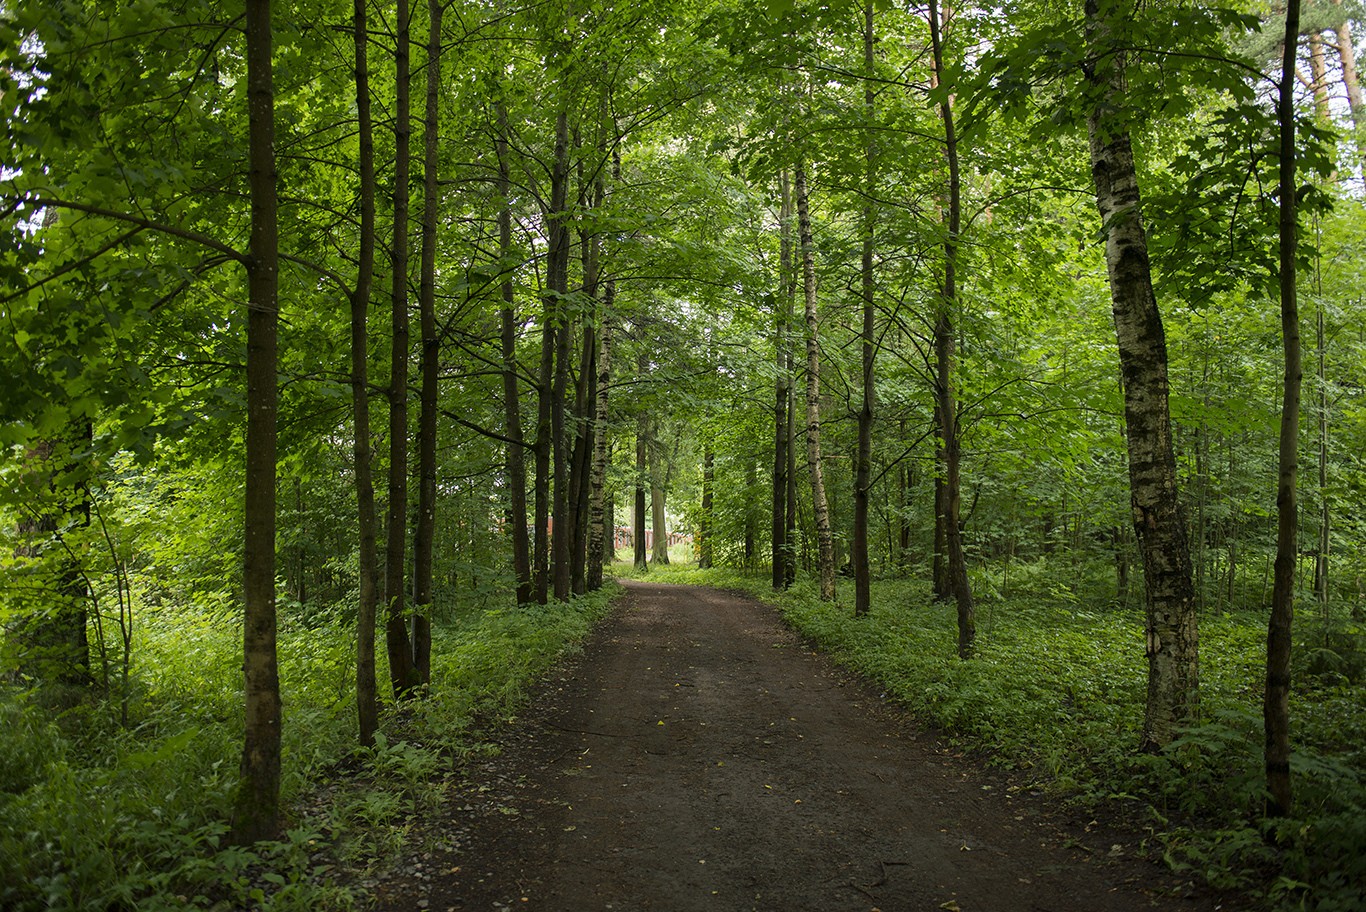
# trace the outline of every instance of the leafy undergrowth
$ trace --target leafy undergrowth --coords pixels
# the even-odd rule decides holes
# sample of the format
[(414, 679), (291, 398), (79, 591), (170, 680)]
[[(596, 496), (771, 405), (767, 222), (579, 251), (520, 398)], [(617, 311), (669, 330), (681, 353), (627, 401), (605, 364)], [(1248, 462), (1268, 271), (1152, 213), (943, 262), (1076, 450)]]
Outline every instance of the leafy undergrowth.
[(934, 603), (921, 585), (905, 582), (874, 582), (871, 615), (859, 620), (852, 616), (852, 586), (841, 580), (840, 603), (821, 602), (808, 581), (775, 595), (766, 577), (678, 567), (652, 567), (645, 579), (738, 588), (777, 604), (793, 626), (844, 665), (880, 683), (913, 714), (1005, 765), (1026, 771), (1068, 799), (1094, 805), (1113, 800), (1145, 808), (1169, 865), (1205, 877), (1212, 885), (1260, 895), (1268, 906), (1342, 912), (1366, 908), (1366, 688), (1361, 677), (1315, 671), (1322, 630), (1304, 626), (1294, 694), (1296, 817), (1270, 825), (1259, 818), (1263, 798), (1260, 707), (1265, 629), (1261, 612), (1209, 614), (1201, 618), (1202, 720), (1157, 757), (1137, 753), (1146, 684), (1141, 609), (1086, 608), (1075, 601), (1036, 596), (979, 603), (976, 657), (966, 662), (956, 658), (956, 617), (952, 605)]
[(97, 910), (344, 910), (362, 906), (361, 897), (337, 873), (380, 863), (401, 849), (415, 802), (430, 799), (429, 783), (483, 749), (486, 730), (511, 718), (525, 698), (528, 687), (577, 644), (606, 612), (615, 586), (570, 604), (500, 610), (451, 610), (452, 618), (434, 627), (431, 694), (387, 711), (376, 747), (362, 751), (355, 746), (354, 635), (347, 622), (285, 623), (280, 632), (280, 662), (284, 709), (283, 798), (294, 811), (292, 824), (280, 841), (240, 847), (227, 844), (229, 813), (240, 753), (240, 628), (221, 616), (168, 609), (143, 620), (136, 649), (128, 725), (119, 724), (117, 708), (93, 699), (69, 700), (75, 707), (54, 708), (51, 694), (0, 690), (0, 908), (14, 912)]

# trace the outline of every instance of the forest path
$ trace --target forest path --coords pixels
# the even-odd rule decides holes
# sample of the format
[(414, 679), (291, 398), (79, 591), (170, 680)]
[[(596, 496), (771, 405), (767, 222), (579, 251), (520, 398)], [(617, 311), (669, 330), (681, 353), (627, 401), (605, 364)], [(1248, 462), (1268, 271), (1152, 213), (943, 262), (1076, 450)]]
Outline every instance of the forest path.
[(442, 844), (381, 889), (382, 908), (394, 910), (665, 910), (669, 912), (936, 910), (1006, 912), (1218, 908), (1214, 900), (1172, 894), (1180, 885), (1156, 865), (1135, 856), (1133, 845), (1083, 818), (1071, 821), (1054, 806), (950, 750), (881, 701), (877, 694), (806, 647), (769, 607), (743, 596), (698, 587), (630, 582), (616, 614), (587, 642), (584, 654), (553, 678), (530, 712), (505, 739), (500, 756), (473, 765), (470, 778), (423, 828)]

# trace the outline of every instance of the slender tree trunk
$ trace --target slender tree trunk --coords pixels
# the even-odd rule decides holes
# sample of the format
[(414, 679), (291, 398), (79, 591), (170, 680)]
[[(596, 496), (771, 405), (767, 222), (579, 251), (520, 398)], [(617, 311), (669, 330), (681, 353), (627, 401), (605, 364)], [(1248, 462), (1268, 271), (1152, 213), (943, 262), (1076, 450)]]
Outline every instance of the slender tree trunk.
[(1329, 407), (1326, 378), (1326, 338), (1323, 306), (1320, 302), (1316, 316), (1318, 399), (1318, 483), (1320, 503), (1320, 517), (1313, 583), (1315, 598), (1326, 610), (1329, 600), (1329, 563), (1331, 548), (1330, 523), (1331, 518), (1328, 494)]
[(571, 454), (565, 419), (573, 325), (560, 305), (568, 291), (568, 271), (570, 252), (568, 197), (570, 171), (568, 146), (569, 133), (567, 112), (557, 115), (551, 190), (550, 211), (546, 213), (548, 230), (547, 269), (547, 314), (555, 326), (553, 378), (550, 407), (551, 452), (553, 456), (553, 522), (550, 546), (554, 596), (566, 601), (571, 595), (571, 547), (574, 529), (570, 511)]
[[(961, 531), (961, 442), (953, 377), (955, 337), (952, 319), (957, 306), (956, 277), (961, 228), (961, 184), (952, 97), (946, 95), (940, 104), (940, 114), (945, 134), (945, 147), (949, 181), (949, 192), (942, 295), (934, 328), (937, 374), (937, 394), (943, 440), (944, 464), (943, 520), (948, 581), (957, 606), (958, 652), (965, 659), (972, 654), (976, 634), (974, 602), (968, 578)], [(942, 26), (938, 4), (931, 0), (929, 13), (936, 82), (941, 82), (944, 69)]]
[(1297, 230), (1295, 152), (1294, 71), (1299, 31), (1300, 0), (1287, 0), (1283, 65), (1277, 108), (1279, 127), (1279, 282), (1284, 358), (1283, 400), (1280, 427), (1277, 496), (1277, 540), (1271, 610), (1268, 628), (1264, 705), (1265, 763), (1267, 790), (1266, 814), (1270, 817), (1288, 816), (1294, 807), (1290, 767), (1290, 726), (1289, 705), (1295, 577), (1298, 554), (1297, 462), (1302, 375), (1296, 263)]
[(414, 538), (414, 603), (411, 622), (415, 685), (430, 685), (430, 614), (433, 597), (433, 560), (436, 506), (436, 449), (440, 344), (436, 329), (435, 305), (436, 243), (439, 217), (438, 162), (439, 94), (441, 47), (441, 26), (444, 0), (428, 0), (429, 20), (424, 127), (424, 200), (422, 220), (419, 300), (421, 337), (420, 373), (421, 377), (418, 438), (419, 458), (418, 514)]
[(862, 403), (858, 416), (857, 446), (854, 485), (854, 522), (851, 546), (851, 562), (855, 585), (855, 616), (866, 615), (870, 609), (869, 506), (872, 460), (872, 435), (874, 419), (874, 365), (875, 343), (874, 276), (874, 237), (876, 173), (876, 148), (874, 140), (875, 112), (875, 96), (873, 88), (875, 30), (874, 3), (865, 0), (864, 61), (867, 77), (864, 100), (867, 123), (865, 142), (865, 195), (861, 267), (862, 317)]
[[(607, 438), (607, 425), (612, 357), (612, 329), (615, 316), (616, 283), (610, 272), (603, 289), (596, 371), (596, 402), (594, 412), (593, 456), (590, 477), (589, 523), (590, 528), (587, 561), (587, 589), (592, 592), (602, 587), (604, 565), (609, 565), (615, 555), (615, 529), (612, 517), (612, 501), (606, 490), (606, 476), (611, 454)], [(606, 201), (621, 176), (620, 142), (612, 150), (611, 188), (599, 192), (599, 204)], [(599, 250), (599, 262), (603, 254)]]
[(699, 528), (698, 557), (698, 568), (709, 569), (713, 567), (713, 532), (714, 526), (713, 503), (714, 473), (714, 453), (710, 441), (704, 443), (703, 468), (703, 485), (701, 503), (701, 519)]
[(936, 472), (933, 481), (933, 498), (934, 518), (932, 572), (932, 592), (935, 601), (947, 601), (952, 595), (952, 586), (948, 572), (947, 549), (946, 486), (943, 468), (946, 463), (943, 423), (941, 417), (941, 398), (936, 380), (933, 416)]
[(1162, 322), (1153, 291), (1138, 181), (1128, 131), (1121, 115), (1125, 105), (1122, 57), (1111, 47), (1110, 9), (1102, 16), (1096, 0), (1087, 0), (1087, 38), (1093, 56), (1088, 75), (1097, 94), (1089, 121), (1090, 157), (1098, 207), (1105, 233), (1106, 257), (1122, 374), (1133, 518), (1143, 556), (1147, 626), (1148, 690), (1142, 739), (1144, 749), (1155, 750), (1171, 742), (1179, 725), (1195, 718), (1198, 707), (1198, 642), (1190, 552), (1179, 498), (1168, 402), (1168, 361)]
[(814, 255), (805, 164), (799, 161), (794, 170), (794, 174), (805, 307), (807, 359), (806, 417), (808, 470), (810, 474), (813, 500), (813, 520), (816, 531), (818, 554), (817, 565), (820, 595), (823, 600), (833, 601), (835, 597), (835, 572), (833, 539), (822, 462), (820, 432), (820, 350)]
[(516, 347), (516, 280), (512, 265), (512, 220), (510, 166), (508, 148), (508, 123), (506, 105), (500, 100), (497, 105), (498, 131), (496, 150), (498, 159), (501, 206), (499, 213), (499, 249), (503, 278), (501, 284), (503, 306), (500, 311), (502, 372), (506, 443), (505, 462), (507, 475), (508, 503), (507, 523), (512, 545), (517, 604), (530, 604), (534, 598), (530, 546), (527, 525), (525, 446), (521, 418)]
[(392, 687), (396, 698), (406, 694), (414, 682), (411, 644), (406, 623), (406, 555), (408, 460), (408, 385), (409, 331), (408, 294), (408, 236), (411, 118), (410, 113), (410, 14), (408, 0), (398, 0), (396, 14), (398, 30), (396, 47), (394, 219), (392, 245), (392, 337), (390, 390), (388, 504), (385, 595), (387, 600), (386, 641)]
[[(570, 516), (573, 526), (570, 567), (572, 594), (581, 595), (587, 591), (586, 569), (589, 531), (589, 511), (596, 430), (598, 336), (592, 325), (585, 326), (576, 394), (575, 421), (576, 429), (571, 461)], [(585, 281), (585, 295), (596, 297), (596, 252), (593, 252), (591, 266), (592, 282)]]
[(648, 570), (646, 536), (647, 520), (646, 493), (649, 482), (649, 463), (648, 459), (649, 437), (649, 423), (648, 416), (642, 413), (638, 420), (636, 447), (636, 479), (634, 497), (633, 530), (634, 565), (637, 570)]
[(788, 412), (791, 398), (790, 345), (789, 333), (792, 313), (793, 272), (792, 239), (792, 200), (788, 174), (785, 169), (780, 176), (780, 267), (778, 304), (775, 309), (775, 339), (776, 367), (774, 421), (774, 458), (771, 525), (772, 553), (772, 584), (774, 589), (784, 589), (790, 584), (789, 569), (792, 565), (791, 543), (788, 537), (787, 506), (790, 429)]
[(367, 323), (374, 267), (376, 196), (371, 105), (369, 86), (367, 0), (355, 0), (353, 13), (355, 60), (355, 83), (358, 119), (361, 223), (360, 228), (357, 281), (350, 303), (352, 404), (354, 429), (353, 456), (357, 493), (358, 525), (357, 697), (360, 744), (372, 747), (378, 724), (378, 703), (375, 644), (378, 591), (377, 526), (370, 433)]
[(615, 282), (610, 279), (605, 283), (597, 365), (597, 400), (594, 418), (597, 428), (593, 443), (593, 456), (590, 482), (589, 519), (589, 535), (586, 570), (588, 591), (595, 591), (601, 588), (603, 577), (603, 567), (609, 552), (614, 550), (615, 535), (604, 509), (607, 500), (605, 486), (609, 452), (605, 422), (608, 414), (612, 348), (612, 311), (615, 300)]
[(248, 263), (246, 471), (245, 475), (244, 600), (244, 741), (232, 827), (232, 841), (242, 845), (274, 837), (280, 828), (281, 710), (276, 642), (275, 549), (278, 296), (277, 176), (274, 148), (274, 102), (272, 64), (272, 24), (270, 0), (247, 0), (246, 9), (249, 183), (251, 207), (251, 231)]

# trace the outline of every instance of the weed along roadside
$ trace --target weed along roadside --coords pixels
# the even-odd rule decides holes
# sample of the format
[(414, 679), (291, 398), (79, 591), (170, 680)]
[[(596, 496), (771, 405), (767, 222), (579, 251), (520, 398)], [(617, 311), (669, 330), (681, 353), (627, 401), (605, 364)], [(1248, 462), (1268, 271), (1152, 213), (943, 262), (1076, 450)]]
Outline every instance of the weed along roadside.
[(286, 727), (284, 785), (290, 820), (280, 839), (241, 848), (226, 840), (235, 771), (223, 761), (237, 735), (233, 707), (240, 664), (240, 637), (220, 616), (168, 609), (143, 621), (131, 727), (123, 729), (101, 703), (68, 706), (49, 723), (51, 708), (8, 691), (0, 704), (6, 736), (0, 742), (0, 907), (13, 912), (87, 912), (92, 909), (335, 910), (365, 909), (372, 882), (414, 849), (414, 820), (437, 806), (478, 760), (496, 749), (488, 738), (520, 713), (537, 682), (583, 639), (608, 610), (615, 586), (567, 605), (452, 609), (436, 629), (430, 694), (386, 711), (374, 748), (356, 749), (349, 631), (326, 624), (284, 624), (280, 636)]

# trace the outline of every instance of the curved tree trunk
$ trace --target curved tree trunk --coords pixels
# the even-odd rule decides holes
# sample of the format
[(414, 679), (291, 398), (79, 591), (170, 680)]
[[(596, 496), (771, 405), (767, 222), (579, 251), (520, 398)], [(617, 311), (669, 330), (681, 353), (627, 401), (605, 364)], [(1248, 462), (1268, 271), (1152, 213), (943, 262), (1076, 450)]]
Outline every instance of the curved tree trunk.
[(351, 378), (354, 434), (353, 457), (357, 494), (358, 524), (357, 702), (360, 744), (371, 747), (378, 724), (378, 700), (375, 655), (375, 641), (378, 588), (377, 532), (370, 432), (367, 319), (373, 278), (376, 210), (373, 138), (368, 63), (367, 0), (355, 0), (353, 13), (355, 58), (355, 83), (358, 119), (361, 216), (356, 287), (351, 297)]
[(1086, 30), (1093, 57), (1088, 78), (1097, 94), (1088, 124), (1092, 173), (1105, 236), (1107, 266), (1123, 381), (1133, 520), (1142, 551), (1146, 588), (1148, 686), (1142, 747), (1153, 751), (1170, 743), (1179, 725), (1194, 718), (1198, 707), (1198, 642), (1191, 560), (1178, 491), (1168, 400), (1168, 363), (1163, 326), (1153, 291), (1146, 239), (1141, 216), (1141, 198), (1128, 130), (1121, 117), (1124, 106), (1123, 59), (1109, 47), (1111, 10), (1101, 13), (1097, 0), (1088, 0)]

